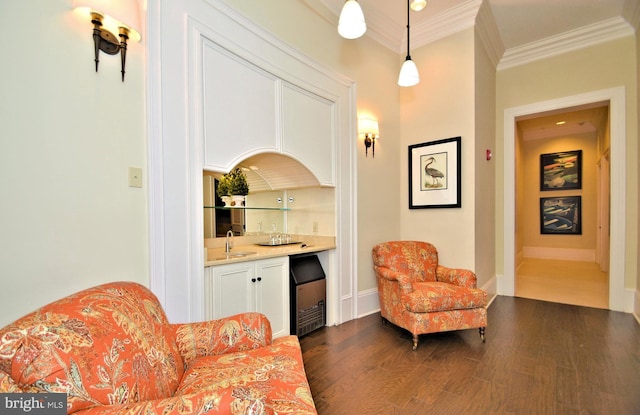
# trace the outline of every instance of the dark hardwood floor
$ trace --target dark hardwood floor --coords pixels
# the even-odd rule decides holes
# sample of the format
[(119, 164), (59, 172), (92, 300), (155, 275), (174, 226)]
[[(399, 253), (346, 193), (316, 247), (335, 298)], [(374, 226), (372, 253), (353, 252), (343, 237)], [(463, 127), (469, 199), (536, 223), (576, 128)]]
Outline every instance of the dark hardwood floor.
[(477, 329), (420, 336), (420, 346), (412, 352), (411, 334), (388, 323), (384, 325), (378, 313), (334, 327), (326, 327), (300, 338), (308, 378), (319, 415), (510, 414), (616, 414), (640, 414), (640, 327), (632, 315), (599, 309), (510, 297), (497, 297), (489, 308), (489, 325), (486, 332), (486, 343), (482, 343)]

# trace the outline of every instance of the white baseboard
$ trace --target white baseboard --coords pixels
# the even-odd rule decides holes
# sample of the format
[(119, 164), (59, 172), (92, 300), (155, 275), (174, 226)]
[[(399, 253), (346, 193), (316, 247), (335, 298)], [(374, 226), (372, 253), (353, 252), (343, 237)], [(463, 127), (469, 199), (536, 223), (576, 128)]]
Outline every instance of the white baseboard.
[(379, 301), (378, 296), (378, 292), (377, 288), (372, 288), (372, 289), (360, 291), (358, 292), (357, 313), (357, 318), (365, 317), (366, 316), (380, 311)]
[(623, 311), (627, 313), (632, 313), (636, 310), (634, 310), (634, 306), (636, 295), (636, 290), (631, 288), (625, 288), (624, 290), (623, 303)]
[(632, 293), (632, 301), (634, 301), (630, 306), (631, 311), (639, 325), (640, 323), (640, 289), (636, 289), (636, 290), (631, 289)]
[(512, 296), (516, 295), (515, 294), (515, 279), (508, 279), (502, 274), (497, 274), (495, 278), (496, 280), (496, 295)]
[(523, 256), (527, 258), (554, 259), (558, 259), (575, 261), (594, 262), (596, 257), (594, 249), (578, 249), (558, 248), (536, 247), (523, 247)]
[(498, 281), (496, 276), (494, 276), (486, 283), (481, 287), (480, 288), (488, 293), (489, 301), (488, 299), (487, 308), (492, 304), (492, 303), (498, 294)]

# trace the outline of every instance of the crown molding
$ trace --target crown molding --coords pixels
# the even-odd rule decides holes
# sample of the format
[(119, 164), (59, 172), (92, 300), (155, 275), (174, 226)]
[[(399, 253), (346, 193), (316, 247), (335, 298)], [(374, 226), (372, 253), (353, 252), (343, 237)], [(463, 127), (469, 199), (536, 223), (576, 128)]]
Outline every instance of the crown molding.
[(588, 47), (627, 36), (632, 35), (634, 31), (630, 24), (624, 19), (620, 17), (615, 17), (590, 25), (518, 47), (507, 49), (499, 63), (497, 69), (501, 70), (517, 66)]
[(625, 20), (637, 31), (640, 26), (640, 3), (636, 0), (626, 0), (623, 7), (622, 15)]
[[(402, 24), (398, 24), (390, 20), (387, 15), (379, 12), (377, 8), (365, 10), (365, 17), (367, 25), (367, 31), (365, 35), (371, 38), (391, 50), (399, 54), (403, 54), (403, 48), (406, 52), (406, 25)], [(413, 35), (411, 42), (413, 46)], [(411, 28), (413, 33), (413, 24)]]
[[(411, 23), (411, 48), (417, 48), (454, 34), (475, 25), (476, 17), (483, 2), (482, 0), (471, 0), (450, 9), (418, 24)], [(406, 54), (406, 25), (394, 23), (389, 20), (388, 16), (380, 12), (376, 7), (364, 10), (367, 27), (366, 35), (394, 52), (402, 55)], [(322, 4), (334, 14), (339, 16), (345, 0), (321, 0)]]
[[(622, 16), (613, 18), (524, 45), (505, 50), (493, 15), (487, 2), (482, 0), (470, 0), (419, 23), (411, 25), (411, 48), (415, 49), (474, 26), (480, 42), (497, 70), (501, 70), (562, 54), (631, 35), (640, 27), (640, 2), (636, 0), (625, 0)], [(391, 22), (387, 16), (373, 8), (365, 10), (365, 16), (367, 23), (367, 36), (396, 53), (402, 55), (406, 54), (406, 26)], [(344, 0), (320, 0), (320, 2), (336, 16), (339, 16)]]
[(496, 22), (487, 2), (483, 2), (479, 10), (476, 22), (476, 33), (492, 64), (496, 68), (505, 51), (505, 49)]
[[(482, 0), (470, 0), (435, 16), (416, 25), (411, 25), (411, 45), (417, 48), (447, 37), (476, 25), (476, 18), (483, 2)], [(402, 43), (402, 47), (406, 49), (406, 38)]]

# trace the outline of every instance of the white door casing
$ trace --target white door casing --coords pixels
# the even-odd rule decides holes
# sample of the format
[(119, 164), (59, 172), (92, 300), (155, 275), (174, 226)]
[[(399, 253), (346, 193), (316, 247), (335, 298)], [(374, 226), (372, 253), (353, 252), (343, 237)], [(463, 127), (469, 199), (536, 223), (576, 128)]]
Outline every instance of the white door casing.
[(503, 122), (504, 138), (504, 170), (503, 187), (504, 191), (503, 266), (503, 275), (498, 277), (498, 294), (513, 296), (515, 292), (515, 127), (517, 117), (599, 102), (610, 101), (611, 166), (611, 206), (609, 290), (609, 309), (616, 311), (626, 311), (624, 301), (624, 288), (626, 249), (626, 140), (625, 91), (624, 87), (613, 88), (505, 109)]

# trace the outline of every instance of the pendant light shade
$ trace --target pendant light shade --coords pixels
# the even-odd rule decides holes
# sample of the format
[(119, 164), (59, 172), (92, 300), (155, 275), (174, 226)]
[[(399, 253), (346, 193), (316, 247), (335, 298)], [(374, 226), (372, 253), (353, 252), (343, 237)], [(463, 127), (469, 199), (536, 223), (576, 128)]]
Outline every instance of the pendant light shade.
[(416, 11), (420, 11), (426, 7), (427, 3), (427, 1), (425, 0), (412, 0), (411, 4), (410, 6), (412, 10)]
[(363, 12), (357, 0), (347, 0), (342, 9), (339, 19), (338, 28), (338, 32), (343, 38), (350, 39), (355, 39), (361, 37), (366, 31), (366, 25)]
[(405, 61), (402, 65), (398, 80), (398, 85), (402, 87), (408, 87), (413, 86), (419, 83), (420, 78), (418, 72), (417, 67), (411, 58), (410, 53), (410, 1), (412, 0), (407, 0), (407, 55)]
[(398, 85), (402, 87), (409, 87), (418, 84), (420, 80), (416, 64), (411, 60), (410, 56), (407, 57), (401, 68), (398, 80)]

